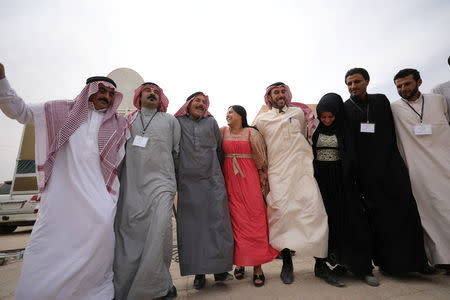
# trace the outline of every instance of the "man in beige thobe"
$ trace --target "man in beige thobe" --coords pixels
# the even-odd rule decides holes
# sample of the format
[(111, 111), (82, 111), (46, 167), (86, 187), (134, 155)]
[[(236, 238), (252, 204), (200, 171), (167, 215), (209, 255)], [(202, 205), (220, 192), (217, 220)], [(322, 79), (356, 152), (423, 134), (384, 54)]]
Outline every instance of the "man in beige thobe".
[(266, 90), (265, 103), (269, 107), (269, 111), (260, 115), (255, 121), (255, 125), (263, 136), (267, 146), (268, 160), (268, 176), (270, 191), (267, 197), (269, 228), (269, 241), (272, 247), (279, 251), (283, 259), (283, 265), (280, 277), (285, 284), (293, 283), (293, 267), (290, 250), (295, 250), (299, 255), (316, 257), (315, 275), (324, 279), (327, 283), (337, 286), (344, 286), (329, 270), (325, 263), (328, 249), (328, 224), (327, 216), (319, 189), (314, 177), (312, 148), (308, 143), (306, 137), (306, 120), (302, 110), (291, 105), (292, 96), (288, 86), (281, 82), (270, 85)]

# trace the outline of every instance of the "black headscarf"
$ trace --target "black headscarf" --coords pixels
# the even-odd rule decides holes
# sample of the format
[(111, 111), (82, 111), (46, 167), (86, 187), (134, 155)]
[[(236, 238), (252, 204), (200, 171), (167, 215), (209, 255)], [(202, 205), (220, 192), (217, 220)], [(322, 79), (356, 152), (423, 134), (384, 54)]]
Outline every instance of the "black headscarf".
[(326, 126), (321, 121), (319, 124), (312, 137), (314, 157), (316, 157), (316, 144), (320, 133), (328, 135), (336, 135), (338, 140), (338, 145), (341, 159), (343, 157), (344, 145), (344, 104), (342, 98), (338, 94), (334, 93), (326, 93), (320, 100), (316, 108), (317, 114), (319, 121), (320, 121), (320, 117), (323, 112), (331, 112), (335, 116), (335, 120), (330, 126)]
[(334, 122), (329, 126), (324, 125), (321, 121), (317, 128), (315, 132), (329, 134), (335, 134), (338, 129), (342, 132), (344, 124), (343, 125), (344, 113), (344, 106), (342, 98), (338, 94), (332, 93), (328, 93), (322, 97), (319, 102), (316, 108), (317, 115), (320, 122), (320, 117), (323, 112), (331, 112), (335, 117)]

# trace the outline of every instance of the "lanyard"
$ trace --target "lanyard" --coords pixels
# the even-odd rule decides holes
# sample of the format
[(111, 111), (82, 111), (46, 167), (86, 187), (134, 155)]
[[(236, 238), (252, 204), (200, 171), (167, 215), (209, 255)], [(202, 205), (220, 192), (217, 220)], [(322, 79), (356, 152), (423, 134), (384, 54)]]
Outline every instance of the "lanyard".
[[(350, 102), (363, 114), (364, 113), (361, 107), (357, 104), (350, 98), (349, 97)], [(369, 123), (369, 108), (370, 108), (368, 100), (367, 99), (366, 111), (367, 109), (366, 116), (366, 122)]]
[(422, 93), (422, 103), (421, 112), (420, 114), (410, 105), (408, 101), (402, 98), (403, 101), (420, 117), (420, 123), (422, 124), (424, 108), (424, 97)]
[(145, 127), (144, 128), (144, 124), (141, 111), (139, 111), (140, 118), (143, 130), (142, 128), (142, 137), (145, 133), (145, 132), (150, 124), (152, 120), (155, 116), (157, 112), (157, 110), (150, 119)]

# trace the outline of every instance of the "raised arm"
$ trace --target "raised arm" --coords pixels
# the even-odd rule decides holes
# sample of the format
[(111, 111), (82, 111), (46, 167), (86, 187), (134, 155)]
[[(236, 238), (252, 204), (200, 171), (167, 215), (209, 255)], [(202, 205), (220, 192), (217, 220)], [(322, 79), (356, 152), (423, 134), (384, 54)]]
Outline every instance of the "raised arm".
[(25, 103), (15, 92), (10, 86), (6, 76), (4, 65), (0, 63), (0, 108), (7, 117), (14, 119), (23, 124), (28, 123), (33, 123), (33, 112), (30, 106)]

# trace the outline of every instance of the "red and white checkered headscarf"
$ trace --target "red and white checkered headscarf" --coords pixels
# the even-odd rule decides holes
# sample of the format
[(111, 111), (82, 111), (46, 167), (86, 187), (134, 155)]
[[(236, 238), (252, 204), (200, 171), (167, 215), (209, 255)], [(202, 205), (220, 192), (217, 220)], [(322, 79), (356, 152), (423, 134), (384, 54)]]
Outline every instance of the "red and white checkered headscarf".
[(315, 121), (315, 117), (313, 112), (311, 108), (305, 104), (298, 102), (291, 102), (292, 96), (291, 92), (288, 86), (280, 82), (271, 85), (267, 87), (266, 92), (264, 98), (265, 102), (269, 109), (273, 108), (272, 107), (272, 99), (270, 95), (271, 90), (276, 87), (284, 87), (286, 90), (286, 106), (291, 107), (298, 107), (302, 109), (305, 116), (307, 120), (308, 136), (308, 140), (312, 142), (312, 135), (317, 126), (317, 122)]
[[(104, 81), (96, 81), (87, 84), (79, 95), (73, 100), (62, 100), (52, 101), (45, 103), (45, 110), (48, 142), (47, 145), (47, 158), (43, 165), (38, 165), (38, 171), (44, 171), (44, 181), (40, 189), (41, 193), (44, 190), (50, 178), (57, 153), (61, 148), (69, 139), (74, 132), (87, 120), (88, 112), (88, 104), (90, 96), (98, 91), (98, 86), (100, 83), (110, 88), (115, 88), (111, 83)], [(105, 113), (98, 134), (98, 141), (101, 169), (105, 184), (107, 189), (110, 194), (115, 195), (118, 191), (118, 184), (114, 184), (117, 177), (117, 155), (120, 148), (125, 143), (125, 136), (126, 122), (123, 116), (117, 114), (117, 110), (122, 100), (123, 95), (115, 90), (113, 99), (111, 104)]]
[(203, 117), (212, 116), (212, 115), (208, 110), (210, 104), (208, 96), (201, 92), (196, 92), (188, 97), (185, 103), (174, 115), (175, 117), (187, 115), (189, 114), (188, 109), (189, 104), (191, 103), (194, 97), (200, 94), (204, 96), (206, 99), (206, 109), (203, 115)]
[(163, 91), (159, 86), (155, 84), (150, 82), (146, 82), (141, 85), (137, 88), (135, 89), (134, 94), (133, 103), (135, 107), (139, 110), (141, 108), (140, 99), (142, 91), (145, 87), (147, 85), (152, 85), (156, 87), (158, 89), (160, 97), (160, 101), (158, 106), (157, 111), (163, 112), (167, 112), (167, 108), (169, 104), (169, 100), (168, 99), (165, 95)]
[(133, 102), (134, 105), (137, 109), (128, 114), (126, 118), (128, 128), (130, 128), (131, 124), (134, 119), (135, 114), (141, 109), (141, 105), (140, 100), (142, 91), (145, 87), (147, 85), (152, 85), (156, 87), (158, 89), (160, 97), (160, 101), (158, 107), (157, 106), (157, 111), (162, 112), (167, 112), (168, 104), (169, 106), (169, 101), (167, 97), (165, 95), (162, 89), (157, 84), (150, 82), (145, 82), (135, 89), (134, 93)]

